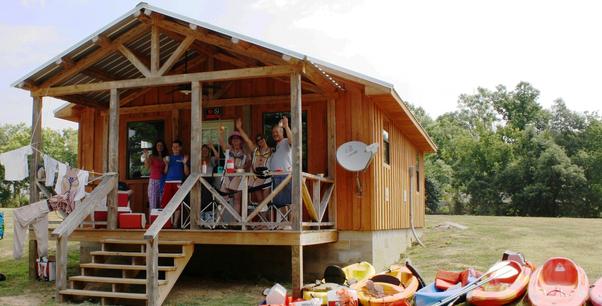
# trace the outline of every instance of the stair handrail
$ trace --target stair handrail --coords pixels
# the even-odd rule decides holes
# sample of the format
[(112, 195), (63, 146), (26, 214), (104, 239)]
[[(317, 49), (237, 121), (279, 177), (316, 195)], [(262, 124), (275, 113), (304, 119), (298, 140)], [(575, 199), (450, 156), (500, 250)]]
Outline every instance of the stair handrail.
[(199, 181), (200, 173), (194, 172), (193, 171), (183, 183), (178, 190), (171, 199), (154, 221), (146, 231), (144, 235), (144, 240), (152, 240), (157, 238), (159, 233), (163, 227), (175, 212), (184, 200), (187, 194), (191, 191), (195, 184)]
[(95, 187), (93, 191), (85, 197), (81, 203), (75, 207), (75, 208), (51, 234), (55, 238), (68, 237), (88, 216), (94, 212), (97, 204), (111, 192), (116, 185), (117, 175), (116, 173), (110, 173), (105, 175), (99, 185)]

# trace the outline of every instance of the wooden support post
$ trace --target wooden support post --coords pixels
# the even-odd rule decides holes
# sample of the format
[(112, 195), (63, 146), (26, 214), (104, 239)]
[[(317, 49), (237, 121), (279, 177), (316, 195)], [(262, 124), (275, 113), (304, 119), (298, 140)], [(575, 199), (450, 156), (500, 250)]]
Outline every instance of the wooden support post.
[[(199, 82), (192, 82), (191, 87), (191, 151), (191, 172), (200, 173), (201, 171), (202, 131), (202, 84)], [(200, 225), (201, 195), (201, 185), (197, 181), (191, 191), (190, 198), (191, 206), (190, 215), (190, 229), (198, 229)]]
[(335, 224), (336, 229), (337, 210), (336, 201), (336, 166), (337, 168), (336, 157), (336, 110), (335, 99), (329, 98), (327, 102), (327, 145), (328, 167), (328, 177), (335, 182), (334, 191), (331, 197), (331, 203), (328, 208), (328, 221)]
[(291, 221), (293, 230), (298, 231), (302, 231), (302, 202), (301, 198), (302, 192), (302, 125), (301, 77), (300, 72), (295, 72), (291, 74), (290, 88), (291, 102), (291, 116), (289, 124), (291, 129), (293, 141), (291, 145), (292, 155), (292, 186)]
[(146, 277), (147, 281), (146, 290), (148, 300), (147, 301), (147, 305), (150, 306), (158, 305), (159, 294), (158, 281), (158, 251), (158, 238), (147, 240), (146, 247)]
[[(119, 148), (119, 94), (117, 89), (111, 89), (110, 94), (109, 123), (108, 155), (108, 171), (116, 173), (118, 172), (119, 162), (119, 156), (118, 152)], [(114, 183), (114, 187), (107, 196), (107, 208), (108, 212), (107, 219), (107, 229), (117, 229), (118, 203), (117, 199), (118, 195), (117, 190), (118, 180), (117, 178)]]
[(291, 248), (291, 258), (292, 272), (291, 270), (292, 278), (292, 282), (293, 298), (301, 298), (301, 291), (303, 284), (303, 245), (292, 245)]
[(243, 222), (242, 226), (242, 230), (246, 230), (246, 226), (245, 224), (247, 219), (248, 211), (248, 177), (244, 175), (241, 179), (242, 188), (241, 193), (241, 217)]
[[(103, 125), (102, 142), (102, 153), (98, 158), (101, 158), (103, 162), (102, 161), (103, 171), (104, 173), (108, 172), (109, 167), (108, 166), (108, 156), (109, 156), (108, 152), (109, 143), (108, 145), (109, 139), (109, 116), (108, 112), (104, 111), (101, 115)], [(94, 157), (97, 158), (96, 156)]]
[[(31, 145), (33, 150), (32, 157), (32, 162), (30, 166), (30, 187), (29, 202), (30, 204), (38, 201), (40, 190), (36, 183), (37, 179), (37, 167), (41, 160), (41, 155), (39, 152), (43, 150), (42, 141), (42, 97), (40, 96), (33, 97), (32, 114), (31, 137)], [(30, 240), (29, 245), (29, 278), (33, 280), (36, 278), (35, 265), (35, 260), (38, 256), (37, 251), (37, 242), (34, 240)]]
[(160, 43), (159, 28), (154, 24), (151, 28), (151, 44), (150, 67), (150, 71), (152, 76), (158, 76), (158, 72), (160, 68)]
[(57, 288), (56, 297), (56, 302), (63, 302), (62, 296), (59, 292), (62, 290), (67, 289), (67, 277), (68, 255), (68, 236), (64, 236), (57, 238), (56, 257), (56, 290)]

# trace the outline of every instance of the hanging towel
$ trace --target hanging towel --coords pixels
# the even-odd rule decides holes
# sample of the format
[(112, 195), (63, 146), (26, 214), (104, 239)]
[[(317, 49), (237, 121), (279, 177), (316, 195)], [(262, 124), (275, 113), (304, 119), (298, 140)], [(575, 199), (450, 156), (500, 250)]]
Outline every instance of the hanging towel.
[(45, 186), (50, 187), (54, 185), (55, 174), (57, 173), (57, 169), (59, 162), (50, 156), (45, 154), (43, 157), (44, 161), (44, 166), (46, 178), (45, 181)]
[(28, 169), (29, 171), (27, 156), (32, 154), (32, 150), (31, 146), (27, 145), (18, 149), (7, 152), (0, 154), (0, 162), (4, 167), (5, 171), (5, 175), (4, 180), (9, 181), (20, 181), (28, 177)]

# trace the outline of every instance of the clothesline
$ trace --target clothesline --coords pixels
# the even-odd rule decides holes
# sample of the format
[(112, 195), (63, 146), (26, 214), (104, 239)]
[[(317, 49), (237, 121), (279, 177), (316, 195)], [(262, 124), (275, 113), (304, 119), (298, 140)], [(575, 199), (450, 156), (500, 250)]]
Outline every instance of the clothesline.
[[(108, 174), (111, 174), (111, 172), (103, 173), (95, 172), (90, 170), (82, 169), (80, 170), (84, 170), (92, 174), (97, 175), (100, 177), (102, 177)], [(51, 156), (48, 154), (43, 152), (32, 146), (31, 148), (35, 151), (41, 154), (45, 154)], [(99, 178), (95, 178), (94, 180), (98, 179)], [(68, 164), (67, 162), (66, 164)]]

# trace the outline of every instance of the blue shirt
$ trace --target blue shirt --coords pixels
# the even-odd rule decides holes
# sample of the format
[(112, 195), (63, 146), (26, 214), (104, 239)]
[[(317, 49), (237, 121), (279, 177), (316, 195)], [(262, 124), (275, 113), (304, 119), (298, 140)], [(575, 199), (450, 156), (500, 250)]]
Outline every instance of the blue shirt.
[(170, 155), (169, 157), (168, 170), (165, 176), (165, 181), (174, 181), (178, 180), (183, 181), (185, 176), (184, 171), (183, 155)]

